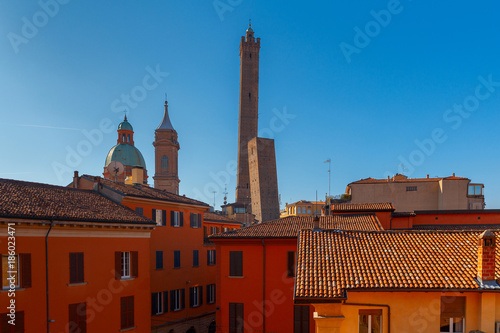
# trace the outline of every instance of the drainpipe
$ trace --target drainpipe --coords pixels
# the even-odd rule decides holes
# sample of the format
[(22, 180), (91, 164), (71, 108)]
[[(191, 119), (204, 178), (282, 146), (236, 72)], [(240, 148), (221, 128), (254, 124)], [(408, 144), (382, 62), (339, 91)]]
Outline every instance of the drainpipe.
[(262, 239), (263, 255), (263, 296), (262, 294), (263, 300), (263, 325), (263, 332), (265, 333), (266, 331), (266, 322), (265, 303), (265, 299), (266, 273), (265, 275), (266, 269), (265, 265), (266, 263), (266, 250), (264, 242), (264, 239)]
[(390, 312), (390, 306), (386, 304), (378, 304), (360, 303), (349, 303), (345, 302), (341, 304), (343, 305), (350, 306), (366, 306), (381, 307), (385, 307), (387, 308), (388, 318), (387, 323), (388, 321), (387, 327), (388, 325), (388, 331), (386, 332), (390, 333), (391, 329), (390, 324), (390, 317), (391, 319)]
[(46, 325), (47, 333), (49, 333), (50, 325), (51, 319), (50, 321), (49, 312), (49, 280), (48, 259), (48, 237), (51, 230), (53, 226), (54, 221), (52, 219), (51, 222), (50, 227), (46, 235), (45, 240), (45, 250), (46, 270), (46, 314), (47, 320)]

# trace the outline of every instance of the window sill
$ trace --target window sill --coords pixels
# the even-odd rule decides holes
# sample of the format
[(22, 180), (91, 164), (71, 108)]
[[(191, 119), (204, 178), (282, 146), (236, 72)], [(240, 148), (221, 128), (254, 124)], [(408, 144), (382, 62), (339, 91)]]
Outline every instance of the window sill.
[[(25, 290), (27, 288), (16, 287), (14, 290), (14, 292), (21, 291)], [(2, 288), (0, 291), (1, 292), (12, 292), (12, 290), (8, 288)]]
[(195, 268), (199, 268), (201, 266), (197, 265), (194, 265), (191, 267)]
[(164, 270), (164, 268), (162, 267), (160, 268), (155, 268), (156, 271)]
[(244, 276), (228, 276), (228, 278), (232, 278), (241, 279), (246, 277)]
[(118, 280), (133, 280), (137, 277), (122, 277)]
[(121, 332), (130, 331), (135, 329), (137, 327), (135, 326), (132, 327), (121, 329), (118, 331)]
[(78, 282), (74, 283), (68, 283), (67, 286), (74, 286), (87, 285), (88, 282)]

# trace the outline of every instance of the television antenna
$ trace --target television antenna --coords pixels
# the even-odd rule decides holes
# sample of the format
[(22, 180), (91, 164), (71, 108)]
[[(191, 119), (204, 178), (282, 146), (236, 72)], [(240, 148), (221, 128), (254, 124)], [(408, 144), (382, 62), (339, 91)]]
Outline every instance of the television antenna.
[(117, 161), (112, 161), (107, 167), (107, 171), (112, 175), (114, 175), (115, 179), (115, 184), (117, 181), (117, 176), (123, 174), (125, 168), (123, 164), (121, 162)]

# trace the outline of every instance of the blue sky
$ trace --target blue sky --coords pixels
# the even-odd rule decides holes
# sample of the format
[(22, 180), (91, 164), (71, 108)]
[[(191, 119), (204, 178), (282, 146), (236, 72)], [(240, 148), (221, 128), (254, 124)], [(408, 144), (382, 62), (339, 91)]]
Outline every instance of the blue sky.
[(164, 95), (167, 91), (171, 121), (179, 135), (180, 193), (213, 204), (213, 190), (217, 207), (222, 203), (225, 183), (229, 200), (233, 202), (237, 176), (233, 173), (237, 150), (239, 78), (239, 42), (247, 27), (250, 14), (255, 35), (261, 38), (260, 69), (259, 128), (262, 136), (275, 138), (279, 188), (282, 203), (324, 196), (328, 189), (328, 158), (332, 159), (332, 194), (343, 193), (348, 183), (366, 177), (380, 178), (403, 171), (411, 177), (448, 176), (453, 173), (484, 184), (487, 208), (500, 208), (499, 145), (500, 66), (499, 3), (456, 1), (451, 4), (419, 0), (307, 2), (233, 0), (201, 1), (126, 1), (115, 2), (44, 0), (38, 2), (5, 1), (0, 3), (0, 92), (2, 159), (0, 177), (64, 185), (71, 181), (73, 170), (89, 174), (102, 174), (106, 153), (116, 142), (116, 127), (123, 117), (122, 96), (134, 95), (128, 105), (128, 117), (135, 129), (135, 143), (144, 155), (150, 178), (154, 173), (154, 130), (162, 119)]

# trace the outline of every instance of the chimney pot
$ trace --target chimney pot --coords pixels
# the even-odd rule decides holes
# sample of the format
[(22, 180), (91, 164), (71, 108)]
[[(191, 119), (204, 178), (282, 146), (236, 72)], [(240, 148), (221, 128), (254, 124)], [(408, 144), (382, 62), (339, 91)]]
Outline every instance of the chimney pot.
[(73, 184), (73, 188), (78, 188), (79, 174), (79, 172), (78, 171), (74, 171)]
[(427, 174), (427, 179), (429, 179), (429, 174)]

